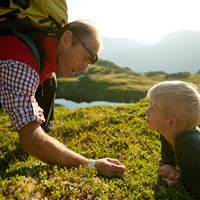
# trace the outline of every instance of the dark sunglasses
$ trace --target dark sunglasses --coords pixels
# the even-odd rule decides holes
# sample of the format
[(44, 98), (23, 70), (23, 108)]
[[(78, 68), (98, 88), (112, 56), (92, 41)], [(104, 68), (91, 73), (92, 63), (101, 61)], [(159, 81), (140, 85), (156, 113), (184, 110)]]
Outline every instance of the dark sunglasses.
[(91, 64), (93, 64), (97, 62), (98, 60), (98, 55), (94, 52), (93, 52), (91, 48), (89, 48), (87, 44), (80, 39), (79, 37), (75, 36), (77, 39), (85, 49), (88, 53), (89, 55), (89, 59), (91, 62)]

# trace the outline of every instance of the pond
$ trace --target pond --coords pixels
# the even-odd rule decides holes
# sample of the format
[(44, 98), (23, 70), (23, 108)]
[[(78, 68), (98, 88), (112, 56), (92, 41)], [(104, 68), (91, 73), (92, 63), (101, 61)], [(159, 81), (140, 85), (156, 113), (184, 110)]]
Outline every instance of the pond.
[(87, 106), (102, 105), (110, 105), (108, 106), (117, 105), (125, 105), (128, 103), (118, 103), (114, 102), (100, 101), (94, 101), (89, 103), (85, 102), (77, 103), (69, 100), (63, 99), (56, 99), (55, 102), (57, 104), (63, 105), (69, 109), (74, 109)]

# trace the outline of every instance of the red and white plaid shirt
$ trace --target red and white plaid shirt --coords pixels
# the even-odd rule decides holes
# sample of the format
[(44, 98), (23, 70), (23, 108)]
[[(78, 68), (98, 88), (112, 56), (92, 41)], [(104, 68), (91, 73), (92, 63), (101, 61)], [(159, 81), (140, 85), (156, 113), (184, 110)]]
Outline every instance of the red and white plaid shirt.
[(41, 123), (45, 122), (43, 114), (43, 110), (39, 106), (35, 99), (34, 95), (37, 88), (39, 84), (39, 75), (35, 70), (28, 66), (24, 63), (18, 61), (8, 60), (0, 60), (0, 101), (3, 107), (6, 111), (10, 118), (14, 129), (18, 130), (29, 123), (29, 122), (34, 121)]
[(37, 63), (32, 53), (25, 43), (24, 43), (14, 35), (10, 35), (8, 36), (0, 36), (0, 102), (8, 114), (11, 120), (14, 129), (19, 130), (30, 122), (35, 121), (41, 123), (45, 122), (43, 114), (43, 110), (39, 107), (34, 96), (38, 86), (44, 81), (51, 72), (57, 72), (56, 58), (57, 40), (55, 36), (46, 36), (42, 42), (45, 52), (45, 58), (43, 69), (41, 74), (38, 69)]

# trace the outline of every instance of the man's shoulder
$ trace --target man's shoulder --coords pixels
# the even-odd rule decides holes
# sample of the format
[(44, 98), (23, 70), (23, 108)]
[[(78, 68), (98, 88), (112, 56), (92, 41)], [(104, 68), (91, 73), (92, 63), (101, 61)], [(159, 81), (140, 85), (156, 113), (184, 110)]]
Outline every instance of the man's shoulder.
[(57, 44), (57, 36), (53, 34), (49, 35), (46, 35), (42, 40), (43, 45), (50, 44), (52, 44), (52, 42)]

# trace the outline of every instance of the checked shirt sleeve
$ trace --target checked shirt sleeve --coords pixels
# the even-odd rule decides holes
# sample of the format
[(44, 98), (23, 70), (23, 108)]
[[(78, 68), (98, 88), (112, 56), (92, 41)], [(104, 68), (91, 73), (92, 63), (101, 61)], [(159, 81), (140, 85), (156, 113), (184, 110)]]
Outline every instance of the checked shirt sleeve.
[(43, 114), (43, 110), (39, 107), (34, 96), (39, 83), (39, 76), (37, 72), (29, 66), (23, 63), (17, 61), (9, 60), (0, 60), (0, 101), (3, 107), (6, 111), (10, 118), (14, 129), (19, 130), (20, 129), (32, 121), (40, 122), (38, 123), (42, 124), (45, 120)]

